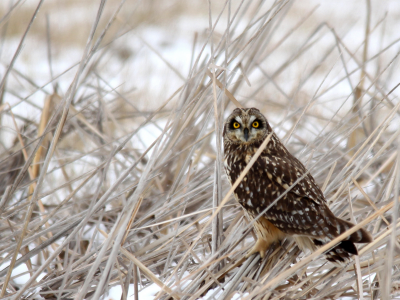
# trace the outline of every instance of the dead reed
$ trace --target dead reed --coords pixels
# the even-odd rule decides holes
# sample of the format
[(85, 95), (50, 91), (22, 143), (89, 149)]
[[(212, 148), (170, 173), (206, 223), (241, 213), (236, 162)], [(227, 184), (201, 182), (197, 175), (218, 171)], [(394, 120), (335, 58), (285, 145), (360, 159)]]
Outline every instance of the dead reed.
[[(272, 1), (232, 1), (196, 4), (209, 11), (201, 32), (194, 31), (183, 39), (192, 43), (190, 55), (184, 56), (187, 69), (176, 66), (167, 53), (143, 27), (164, 24), (195, 10), (183, 1), (174, 1), (170, 6), (154, 1), (144, 4), (139, 1), (103, 1), (83, 7), (92, 26), (86, 35), (86, 46), (79, 48), (80, 58), (56, 69), (55, 52), (64, 53), (56, 45), (67, 46), (60, 36), (54, 37), (55, 23), (51, 18), (54, 4), (47, 5), (41, 0), (35, 7), (19, 1), (1, 8), (0, 29), (3, 40), (1, 47), (1, 83), (0, 224), (1, 299), (106, 299), (111, 287), (120, 286), (123, 299), (137, 299), (144, 288), (158, 286), (153, 299), (238, 299), (392, 299), (400, 296), (399, 197), (400, 140), (398, 86), (399, 37), (389, 29), (400, 25), (389, 13), (375, 13), (370, 1), (351, 4), (363, 12), (357, 22), (333, 26), (326, 15), (318, 13), (320, 7), (288, 0)], [(333, 212), (369, 230), (374, 236), (374, 243), (359, 247), (359, 254), (350, 265), (339, 269), (320, 256), (326, 247), (314, 253), (303, 253), (289, 240), (271, 248), (264, 260), (254, 255), (246, 260), (244, 255), (254, 242), (252, 228), (231, 195), (233, 190), (226, 180), (222, 163), (223, 152), (221, 141), (223, 120), (236, 106), (257, 107), (266, 115), (274, 129), (290, 149), (308, 168), (322, 188)], [(23, 57), (36, 52), (44, 55), (46, 79), (21, 69)], [(39, 50), (24, 48), (32, 34), (41, 42)], [(30, 17), (28, 24), (12, 27), (21, 13)], [(179, 49), (170, 30), (173, 51)], [(70, 20), (71, 36), (78, 25)], [(81, 31), (73, 46), (80, 45)], [(18, 41), (12, 45), (11, 33)], [(135, 71), (125, 71), (130, 64)], [(42, 3), (47, 14), (41, 12)]]

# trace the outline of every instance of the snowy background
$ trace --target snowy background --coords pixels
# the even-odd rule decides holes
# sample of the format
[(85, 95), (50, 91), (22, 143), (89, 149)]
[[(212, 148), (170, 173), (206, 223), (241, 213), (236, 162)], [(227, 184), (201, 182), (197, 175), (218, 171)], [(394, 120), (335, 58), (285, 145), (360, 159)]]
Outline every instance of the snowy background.
[[(208, 61), (225, 35), (228, 23), (240, 6), (238, 15), (227, 42), (232, 44), (246, 33), (248, 40), (260, 27), (247, 28), (272, 8), (274, 1), (152, 1), (127, 1), (122, 5), (105, 35), (89, 66), (81, 75), (73, 103), (91, 125), (96, 126), (99, 117), (84, 112), (87, 107), (104, 105), (101, 117), (108, 120), (102, 128), (102, 134), (91, 140), (86, 131), (67, 130), (59, 143), (61, 154), (51, 162), (46, 183), (39, 194), (48, 212), (71, 192), (62, 184), (91, 170), (106, 158), (101, 154), (87, 155), (102, 143), (120, 141), (134, 130), (139, 129), (129, 142), (125, 151), (117, 155), (103, 187), (102, 194), (127, 166), (130, 159), (137, 159), (167, 127), (169, 113), (176, 108), (185, 96), (175, 97), (164, 107), (156, 120), (141, 126), (141, 122), (159, 107), (191, 78), (196, 60), (201, 63)], [(304, 162), (308, 160), (310, 149), (316, 150), (314, 160), (323, 149), (309, 142), (338, 125), (353, 107), (353, 92), (363, 77), (366, 98), (378, 101), (399, 83), (400, 2), (396, 0), (371, 1), (368, 40), (366, 48), (367, 1), (298, 1), (286, 2), (280, 19), (271, 25), (269, 39), (256, 42), (262, 44), (252, 71), (237, 67), (241, 57), (236, 57), (226, 66), (225, 56), (219, 55), (213, 63), (232, 77), (227, 89), (240, 85), (234, 95), (243, 105), (260, 107), (280, 136), (285, 138), (296, 122), (295, 115), (301, 115), (306, 105), (305, 118), (294, 135), (292, 149), (305, 154)], [(28, 128), (39, 125), (46, 98), (56, 92), (61, 98), (65, 96), (77, 72), (100, 1), (75, 1), (45, 0), (27, 33), (27, 28), (39, 1), (29, 0), (24, 1), (8, 0), (0, 2), (0, 74), (2, 78), (1, 119), (1, 153), (15, 152), (18, 135), (14, 121), (27, 142), (34, 140)], [(106, 240), (95, 228), (110, 233), (114, 220), (103, 223), (87, 224), (80, 234), (98, 246)], [(121, 3), (115, 0), (106, 1), (94, 40), (100, 37), (102, 31)], [(25, 263), (14, 268), (11, 281), (16, 291), (30, 279), (29, 270)], [(370, 131), (387, 118), (393, 106), (381, 103), (366, 129)], [(216, 156), (214, 137), (206, 156), (199, 158), (198, 172), (210, 169)], [(154, 282), (140, 285), (139, 299), (154, 299), (160, 289)], [(122, 289), (118, 281), (114, 281), (102, 299), (121, 299)], [(119, 209), (128, 202), (120, 200), (104, 205), (105, 212)], [(3, 249), (1, 271), (10, 264), (10, 252)], [(86, 155), (62, 170), (58, 166), (82, 153)], [(212, 288), (202, 299), (217, 298), (223, 293)], [(398, 121), (387, 124), (388, 135), (398, 129)], [(338, 136), (333, 138), (337, 146), (345, 147), (349, 143)], [(25, 195), (22, 188), (11, 203), (15, 206)], [(124, 188), (132, 187), (140, 176), (135, 174)], [(212, 208), (211, 198), (207, 199), (200, 209)], [(34, 256), (32, 260), (33, 265), (39, 265), (45, 259)], [(193, 279), (188, 279), (177, 287), (184, 290)], [(236, 292), (231, 299), (239, 299), (249, 294)], [(243, 52), (251, 56), (254, 44), (250, 44)], [(235, 107), (230, 103), (222, 115), (226, 116)], [(391, 95), (392, 105), (397, 104), (397, 90)], [(128, 299), (133, 299), (133, 284), (129, 284)], [(332, 196), (336, 191), (334, 182), (327, 187)], [(366, 110), (371, 104), (368, 99), (360, 104)], [(37, 290), (30, 289), (32, 297), (40, 298)], [(303, 145), (298, 143), (299, 132), (303, 138)], [(46, 274), (47, 270), (37, 278), (38, 283)], [(240, 45), (235, 45), (231, 52), (238, 51)], [(244, 240), (249, 245), (253, 242), (250, 237)], [(367, 179), (369, 191), (375, 191)], [(184, 272), (180, 278), (185, 278), (191, 272)], [(151, 159), (152, 150), (144, 158)], [(325, 173), (318, 181), (324, 183)], [(210, 122), (207, 132), (215, 125)], [(348, 130), (341, 127), (341, 134)], [(32, 240), (31, 249), (36, 247)], [(227, 186), (224, 178), (224, 192)]]

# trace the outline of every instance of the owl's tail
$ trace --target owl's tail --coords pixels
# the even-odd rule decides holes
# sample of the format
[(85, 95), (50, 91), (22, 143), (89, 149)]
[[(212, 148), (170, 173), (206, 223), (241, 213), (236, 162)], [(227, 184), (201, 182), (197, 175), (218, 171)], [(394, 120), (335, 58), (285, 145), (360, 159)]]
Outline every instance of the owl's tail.
[[(352, 234), (346, 239), (343, 241), (350, 241), (354, 243), (369, 243), (373, 241), (373, 238), (370, 233), (363, 228), (362, 228)], [(350, 222), (337, 218), (336, 217), (338, 232), (339, 230), (339, 235), (343, 233), (353, 227), (355, 225)]]
[[(331, 262), (340, 264), (347, 263), (350, 259), (352, 255), (358, 255), (358, 251), (354, 244), (355, 243), (369, 243), (373, 241), (371, 234), (367, 231), (362, 228), (357, 231), (348, 237), (326, 252), (325, 253), (326, 259)], [(340, 232), (337, 236), (343, 233), (355, 225), (345, 220), (337, 219), (337, 230)], [(313, 241), (316, 246), (321, 246), (325, 244), (322, 241), (314, 239)]]

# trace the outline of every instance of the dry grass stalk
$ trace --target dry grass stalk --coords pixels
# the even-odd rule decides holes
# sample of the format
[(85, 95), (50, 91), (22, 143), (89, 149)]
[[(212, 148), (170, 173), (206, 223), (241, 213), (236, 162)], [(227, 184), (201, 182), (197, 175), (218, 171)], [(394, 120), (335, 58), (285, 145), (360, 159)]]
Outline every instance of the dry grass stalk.
[[(124, 298), (139, 297), (144, 289), (158, 287), (153, 297), (157, 299), (222, 299), (240, 295), (244, 299), (335, 299), (343, 297), (374, 299), (396, 297), (400, 279), (398, 229), (399, 148), (398, 49), (399, 37), (388, 33), (387, 28), (399, 26), (389, 15), (376, 15), (375, 3), (367, 0), (366, 22), (351, 21), (366, 35), (358, 41), (352, 41), (353, 28), (347, 22), (345, 30), (336, 22), (321, 15), (318, 6), (306, 10), (300, 1), (261, 1), (256, 3), (230, 0), (205, 6), (174, 0), (174, 5), (135, 1), (135, 8), (120, 0), (97, 1), (97, 16), (91, 5), (83, 6), (90, 14), (90, 23), (70, 24), (69, 30), (91, 27), (78, 60), (59, 64), (60, 57), (72, 50), (51, 33), (58, 31), (52, 16), (58, 16), (57, 7), (43, 2), (49, 18), (38, 12), (43, 0), (35, 8), (21, 2), (9, 7), (0, 6), (0, 34), (6, 44), (18, 36), (13, 52), (6, 56), (0, 51), (2, 66), (0, 117), (1, 121), (0, 188), (0, 221), (1, 294), (3, 299), (102, 299), (113, 286), (120, 286)], [(302, 253), (290, 240), (271, 247), (263, 261), (256, 255), (247, 259), (243, 256), (253, 244), (252, 227), (231, 195), (234, 189), (226, 181), (223, 170), (221, 137), (224, 118), (234, 107), (258, 106), (290, 149), (309, 169), (324, 191), (333, 212), (342, 218), (353, 219), (358, 225), (314, 253)], [(171, 30), (170, 24), (181, 14), (190, 18), (204, 12), (204, 32), (195, 32), (194, 38), (185, 36), (191, 51), (184, 68), (166, 50), (177, 42), (173, 37), (158, 43), (146, 28), (150, 23)], [(337, 268), (324, 260), (320, 254), (362, 225), (375, 235), (372, 243), (359, 247), (359, 257), (349, 266)], [(33, 75), (18, 65), (29, 48), (31, 31), (48, 46), (43, 55), (50, 71), (42, 77), (38, 68)], [(33, 17), (24, 27), (13, 25), (23, 15)], [(70, 40), (75, 48), (83, 40), (80, 36)], [(17, 268), (30, 277), (21, 283), (22, 274), (14, 273)], [(256, 154), (240, 178), (250, 169)], [(34, 112), (27, 116), (22, 108)]]

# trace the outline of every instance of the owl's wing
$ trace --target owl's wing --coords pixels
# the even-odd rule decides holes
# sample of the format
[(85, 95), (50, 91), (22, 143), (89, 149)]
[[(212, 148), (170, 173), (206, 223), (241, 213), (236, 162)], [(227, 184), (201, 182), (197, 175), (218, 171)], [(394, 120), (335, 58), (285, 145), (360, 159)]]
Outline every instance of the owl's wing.
[(288, 152), (283, 155), (278, 156), (269, 154), (260, 156), (261, 160), (265, 163), (265, 170), (269, 179), (275, 182), (286, 190), (296, 182), (299, 178), (303, 177), (295, 186), (291, 188), (290, 192), (295, 194), (300, 197), (304, 197), (313, 201), (317, 204), (325, 204), (326, 201), (321, 190), (310, 173), (307, 173), (307, 171), (302, 163)]
[[(274, 200), (282, 194), (301, 177), (306, 174), (295, 186), (264, 214), (269, 221), (282, 231), (290, 234), (309, 235), (317, 238), (328, 237), (331, 239), (338, 234), (337, 220), (327, 206), (324, 196), (322, 192), (311, 175), (306, 173), (305, 167), (294, 157), (289, 154), (276, 156), (270, 154), (260, 156), (262, 167), (270, 180), (270, 190), (279, 192), (268, 196), (269, 200)], [(264, 205), (260, 205), (260, 209), (264, 209), (269, 205), (270, 201), (263, 201)]]
[(309, 198), (296, 195), (295, 193), (289, 192), (273, 206), (262, 215), (271, 222), (271, 223), (282, 231), (288, 234), (307, 235), (323, 240), (327, 237), (329, 240), (338, 235), (337, 220), (325, 203), (318, 204)]

